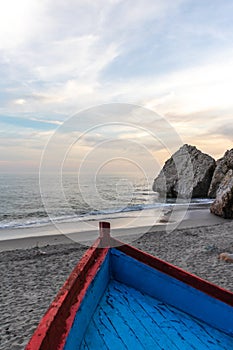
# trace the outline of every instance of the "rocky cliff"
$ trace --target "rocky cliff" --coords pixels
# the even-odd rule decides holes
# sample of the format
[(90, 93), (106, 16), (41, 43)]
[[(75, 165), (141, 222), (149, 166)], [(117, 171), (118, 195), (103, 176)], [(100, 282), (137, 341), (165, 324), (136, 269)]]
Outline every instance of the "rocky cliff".
[(220, 216), (224, 218), (232, 219), (233, 217), (233, 170), (229, 169), (218, 187), (216, 195), (216, 198), (212, 205), (211, 204), (210, 211), (214, 214)]
[(223, 182), (226, 175), (230, 169), (233, 169), (233, 149), (227, 151), (226, 152), (223, 157), (216, 162), (216, 167), (213, 176), (210, 186), (209, 190), (208, 195), (211, 198), (215, 198), (216, 196), (217, 191), (221, 183), (222, 182)]
[(153, 186), (153, 190), (160, 193), (162, 195), (166, 194), (167, 198), (176, 198), (207, 197), (209, 188), (216, 165), (214, 159), (208, 155), (203, 153), (194, 146), (185, 144), (168, 160), (166, 162), (158, 177), (154, 181)]

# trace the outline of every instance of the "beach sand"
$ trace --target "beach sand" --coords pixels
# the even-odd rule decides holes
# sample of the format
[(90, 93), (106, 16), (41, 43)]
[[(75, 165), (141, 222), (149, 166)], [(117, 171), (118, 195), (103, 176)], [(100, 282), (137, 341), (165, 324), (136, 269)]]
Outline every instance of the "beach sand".
[[(82, 245), (73, 242), (65, 236), (53, 235), (48, 236), (6, 240), (1, 242), (0, 264), (1, 278), (0, 303), (1, 315), (0, 346), (2, 350), (20, 350), (24, 348), (40, 320), (58, 291), (87, 248)], [(148, 233), (140, 235), (140, 231), (145, 232), (143, 228), (131, 229), (125, 231), (116, 230), (114, 235), (119, 236), (122, 240), (129, 241), (135, 240), (132, 244), (138, 248), (167, 261), (218, 285), (229, 290), (233, 291), (233, 264), (220, 261), (218, 255), (225, 251), (233, 254), (233, 221), (225, 221), (210, 214), (208, 208), (203, 210), (190, 210), (179, 226), (174, 231), (165, 229), (166, 215), (164, 217), (161, 224), (150, 228)], [(16, 249), (32, 247), (28, 249)]]

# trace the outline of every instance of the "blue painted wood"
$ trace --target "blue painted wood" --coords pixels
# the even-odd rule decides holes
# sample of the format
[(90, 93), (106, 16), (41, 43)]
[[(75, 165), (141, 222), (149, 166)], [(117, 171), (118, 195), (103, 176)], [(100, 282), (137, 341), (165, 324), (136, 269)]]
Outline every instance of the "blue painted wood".
[(80, 308), (77, 313), (72, 327), (67, 338), (64, 350), (68, 350), (79, 349), (81, 343), (85, 332), (95, 310), (102, 296), (105, 291), (110, 279), (110, 262), (109, 264), (110, 256), (108, 253), (101, 267), (89, 287), (85, 297)]
[[(216, 349), (221, 350), (232, 349), (232, 338), (209, 327), (205, 324), (198, 322), (192, 317), (182, 312), (132, 288), (112, 280), (109, 285), (97, 308), (91, 323), (86, 332), (80, 349), (84, 350), (86, 343), (89, 350), (100, 349), (105, 349), (105, 345), (110, 350), (132, 349), (139, 350), (143, 349), (172, 350), (182, 349), (189, 350), (212, 350)], [(209, 329), (204, 336), (199, 337), (199, 332), (201, 327)]]
[[(232, 338), (222, 334), (205, 324), (201, 323), (198, 324), (196, 319), (172, 307), (157, 300), (121, 284), (118, 288), (119, 293), (124, 297), (129, 299), (129, 306), (135, 314), (140, 315), (140, 319), (144, 319), (145, 325), (154, 337), (156, 331), (156, 341), (159, 336), (160, 348), (171, 349), (214, 349), (214, 344), (216, 344), (218, 349), (230, 349), (232, 346)], [(211, 330), (211, 335), (205, 332), (205, 337), (201, 339), (198, 338), (200, 324), (205, 329), (206, 327)], [(154, 321), (153, 327), (150, 327), (150, 318)], [(191, 325), (193, 330), (195, 329), (194, 334), (190, 329)], [(231, 347), (229, 347), (228, 341), (231, 340)]]
[[(212, 350), (226, 349), (230, 349), (232, 346), (232, 337), (226, 336), (224, 338), (224, 342), (225, 346), (221, 341), (222, 337), (222, 333), (220, 332), (216, 329), (209, 326), (205, 323), (203, 323), (197, 319), (196, 318), (194, 323), (191, 317), (191, 320), (189, 316), (189, 315), (176, 309), (176, 315), (177, 317), (180, 321), (181, 322), (187, 326), (190, 332), (190, 336), (193, 340), (194, 344), (198, 344), (199, 342), (204, 343), (208, 343), (211, 349)], [(175, 309), (171, 306), (167, 305), (169, 304), (166, 305), (168, 310), (172, 310)]]
[[(136, 350), (148, 350), (152, 349), (175, 350), (182, 349), (189, 350), (228, 350), (233, 349), (233, 337), (227, 335), (220, 331), (223, 328), (231, 332), (233, 312), (228, 305), (212, 298), (205, 294), (138, 261), (112, 248), (88, 290), (81, 307), (77, 313), (75, 320), (66, 342), (65, 350), (81, 349), (96, 350), (96, 349), (111, 350), (131, 349)], [(213, 317), (221, 319), (217, 322), (220, 330), (210, 327)], [(201, 321), (209, 312), (210, 316), (206, 318), (209, 325)], [(187, 305), (189, 314), (185, 313)], [(231, 327), (226, 327), (229, 321)], [(201, 317), (197, 320), (196, 315)], [(228, 320), (223, 319), (228, 316)], [(181, 293), (182, 299), (178, 294)], [(215, 310), (219, 313), (214, 314)]]
[[(167, 345), (167, 336), (165, 336), (165, 341), (161, 341), (161, 335), (158, 334), (160, 330), (155, 326), (157, 326), (155, 322), (151, 325), (150, 319), (146, 313), (141, 311), (139, 312), (135, 311), (135, 306), (131, 303), (133, 303), (133, 295), (136, 291), (127, 287), (124, 288), (124, 286), (113, 280), (107, 291), (107, 296), (111, 301), (112, 306), (116, 309), (120, 316), (125, 322), (124, 332), (120, 331), (126, 339), (127, 344), (129, 344), (129, 333), (129, 328), (134, 337), (134, 346), (127, 348), (150, 349), (155, 349), (166, 348), (165, 345)], [(172, 349), (177, 349), (174, 343)], [(155, 330), (157, 334), (155, 338), (155, 336)]]
[[(83, 350), (89, 350), (87, 345), (84, 339), (83, 344)], [(105, 348), (105, 350), (106, 350), (106, 349)]]
[(226, 304), (218, 300), (213, 298), (202, 292), (178, 280), (152, 268), (112, 248), (111, 253), (111, 270), (113, 278), (120, 282), (125, 283), (139, 290), (140, 291), (171, 305), (201, 320), (233, 337), (233, 308)]
[[(86, 346), (87, 349), (95, 349), (96, 345), (98, 344), (99, 349), (107, 350), (109, 348), (106, 344), (104, 340), (100, 330), (96, 327), (96, 324), (94, 320), (95, 319), (95, 315), (93, 315), (93, 317), (90, 322), (88, 327), (89, 333), (83, 340), (82, 343), (81, 348), (84, 350)], [(75, 347), (72, 349), (79, 349), (79, 347)], [(90, 334), (91, 336), (88, 335)]]
[[(110, 340), (116, 337), (122, 340), (123, 345), (128, 349), (144, 349), (156, 348), (158, 345), (155, 339), (151, 335), (141, 321), (135, 313), (131, 314), (128, 305), (128, 298), (127, 301), (121, 298), (121, 293), (120, 293), (114, 289), (115, 283), (111, 282), (106, 293), (101, 302), (101, 309), (106, 311), (105, 313), (111, 322), (109, 325), (111, 330), (111, 336)], [(115, 349), (120, 349), (116, 347)]]
[[(117, 325), (116, 324), (113, 320), (111, 315), (108, 315), (108, 311), (100, 307), (99, 309), (98, 307), (98, 312), (94, 314), (94, 318), (96, 329), (101, 335), (103, 340), (105, 343), (107, 347), (107, 349), (111, 349), (115, 350), (120, 349), (127, 349), (123, 339), (119, 336), (116, 330)], [(93, 336), (89, 332), (89, 339)], [(86, 340), (88, 337), (85, 337)]]
[(147, 310), (148, 314), (160, 321), (160, 327), (163, 328), (167, 326), (166, 333), (170, 335), (173, 341), (176, 340), (176, 345), (179, 344), (179, 349), (187, 347), (197, 349), (228, 349), (232, 348), (233, 342), (233, 338), (213, 328), (191, 316), (175, 308), (148, 296), (144, 295), (143, 299), (138, 296), (137, 301), (141, 306)]

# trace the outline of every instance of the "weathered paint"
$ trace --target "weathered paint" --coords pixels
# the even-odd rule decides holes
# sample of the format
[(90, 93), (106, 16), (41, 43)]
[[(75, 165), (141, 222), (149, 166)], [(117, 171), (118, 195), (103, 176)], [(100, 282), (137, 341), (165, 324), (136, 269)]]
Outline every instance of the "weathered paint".
[[(232, 326), (233, 322), (233, 310), (229, 305), (209, 296), (182, 282), (135, 260), (116, 249), (111, 250), (92, 284), (92, 293), (88, 290), (87, 294), (83, 301), (82, 308), (77, 314), (66, 343), (65, 350), (82, 349), (107, 349), (111, 350), (128, 349), (197, 349), (218, 350), (223, 349), (228, 350), (233, 348)], [(103, 290), (108, 283), (106, 290), (103, 296)], [(109, 270), (112, 276), (109, 282)], [(216, 324), (216, 314), (219, 319)], [(83, 323), (84, 316), (88, 317)], [(110, 264), (110, 269), (106, 264)]]
[(204, 280), (184, 270), (151, 255), (141, 251), (129, 245), (124, 245), (116, 239), (111, 238), (111, 246), (117, 247), (117, 249), (143, 263), (157, 270), (165, 273), (172, 277), (173, 277), (211, 296), (224, 302), (233, 307), (233, 293)]
[[(107, 314), (103, 307), (100, 311), (100, 319), (96, 313), (91, 316), (100, 300), (108, 281), (110, 272), (115, 279), (133, 287), (136, 293), (140, 292), (163, 302), (167, 301), (172, 305), (191, 314), (232, 335), (232, 327), (233, 294), (188, 273), (163, 261), (122, 243), (110, 237), (110, 224), (101, 222), (100, 227), (101, 239), (97, 240), (94, 245), (88, 251), (72, 273), (61, 290), (42, 320), (25, 350), (63, 350), (66, 342), (66, 350), (77, 349), (87, 328), (88, 319), (91, 318), (89, 328), (96, 329), (97, 333), (92, 333), (93, 341), (99, 344), (100, 349), (114, 349), (114, 342), (120, 341), (111, 339), (109, 332), (111, 321), (109, 317), (103, 322), (107, 322), (105, 329), (107, 333), (103, 335), (98, 327), (98, 321), (102, 322)], [(185, 316), (190, 328), (197, 344), (201, 337), (205, 338), (208, 326), (203, 324), (196, 320), (196, 325), (193, 324), (188, 315), (178, 313), (183, 312), (176, 310), (181, 320), (179, 327), (185, 332), (183, 325)], [(82, 345), (82, 349), (89, 349), (88, 340), (84, 337)], [(228, 349), (233, 349), (232, 338), (223, 340), (229, 342)], [(131, 334), (129, 340), (133, 343), (137, 337), (133, 339), (132, 329), (125, 332)], [(119, 325), (124, 323), (129, 316), (124, 316), (124, 320), (118, 319)], [(104, 246), (120, 246), (116, 249), (100, 248)], [(119, 316), (117, 306), (112, 312)], [(162, 342), (155, 338), (152, 342), (158, 344)], [(224, 335), (219, 331), (218, 335), (220, 340)], [(123, 340), (123, 345), (117, 349), (127, 347)], [(173, 306), (165, 305), (168, 311)], [(216, 350), (215, 346), (213, 342), (211, 349)], [(119, 299), (113, 304), (118, 305)], [(169, 349), (165, 345), (161, 348)], [(137, 311), (134, 316), (138, 318)], [(167, 318), (170, 313), (165, 313)], [(176, 331), (172, 330), (175, 337)], [(169, 339), (164, 342), (169, 344)], [(151, 323), (146, 327), (152, 327)], [(208, 332), (212, 333), (212, 327)], [(198, 336), (194, 333), (198, 330)], [(99, 347), (89, 347), (95, 349)]]
[(232, 338), (180, 311), (175, 308), (124, 284), (111, 280), (91, 320), (84, 337), (81, 346), (76, 348), (74, 343), (70, 349), (90, 350), (101, 349), (115, 350), (128, 349), (147, 350), (153, 349), (178, 350), (182, 349), (211, 350), (227, 350), (232, 349)]
[(74, 269), (69, 277), (50, 306), (48, 310), (42, 319), (28, 344), (24, 350), (59, 350), (63, 349), (69, 332), (74, 320), (76, 314), (88, 289), (89, 286), (95, 277), (97, 272), (105, 259), (109, 249), (99, 249), (100, 240), (98, 239), (86, 253)]
[(111, 240), (110, 233), (110, 223), (108, 222), (99, 222), (99, 231), (100, 243), (100, 247), (106, 248), (104, 247), (110, 247), (110, 238)]
[(112, 249), (111, 254), (111, 270), (114, 279), (122, 283), (125, 283), (142, 292), (171, 305), (191, 315), (228, 334), (233, 336), (233, 308), (229, 305), (179, 280), (138, 261), (133, 258), (128, 256), (116, 249)]
[(82, 339), (95, 310), (98, 304), (106, 289), (110, 279), (110, 264), (109, 262), (110, 254), (108, 254), (103, 262), (94, 279), (91, 283), (88, 288), (84, 299), (80, 307), (77, 312), (71, 329), (65, 345), (64, 350), (69, 349), (75, 349), (73, 348), (79, 349)]

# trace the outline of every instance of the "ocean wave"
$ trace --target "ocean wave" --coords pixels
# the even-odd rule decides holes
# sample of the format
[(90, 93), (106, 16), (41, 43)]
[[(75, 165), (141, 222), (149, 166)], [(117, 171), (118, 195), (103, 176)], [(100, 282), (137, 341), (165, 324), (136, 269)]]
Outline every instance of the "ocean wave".
[(111, 215), (122, 213), (132, 212), (139, 211), (161, 207), (161, 203), (154, 205), (137, 205), (121, 208), (114, 208), (98, 210), (94, 210), (87, 212), (83, 213), (79, 213), (76, 215), (70, 215), (52, 216), (54, 217), (49, 216), (41, 218), (39, 217), (32, 220), (19, 220), (15, 219), (10, 221), (3, 220), (0, 224), (0, 229), (15, 228), (19, 228), (34, 227), (43, 226), (47, 225), (52, 222), (57, 223), (73, 221), (91, 220), (98, 220), (98, 217), (101, 217)]
[(0, 230), (3, 229), (35, 227), (46, 226), (52, 222), (57, 223), (61, 223), (77, 221), (93, 221), (99, 220), (104, 218), (108, 219), (116, 217), (124, 217), (124, 214), (138, 211), (164, 208), (178, 206), (187, 205), (191, 206), (202, 205), (210, 205), (213, 201), (212, 199), (208, 199), (196, 198), (198, 199), (192, 199), (191, 203), (184, 201), (178, 203), (174, 200), (170, 200), (163, 203), (159, 202), (150, 204), (137, 204), (129, 206), (116, 208), (108, 208), (99, 210), (85, 211), (87, 212), (81, 211), (76, 215), (69, 215), (67, 214), (50, 217), (48, 216), (37, 215), (36, 217), (32, 215), (27, 215), (27, 218), (32, 217), (32, 220), (26, 220), (26, 218), (15, 218), (10, 220), (10, 217), (4, 217), (0, 223)]

